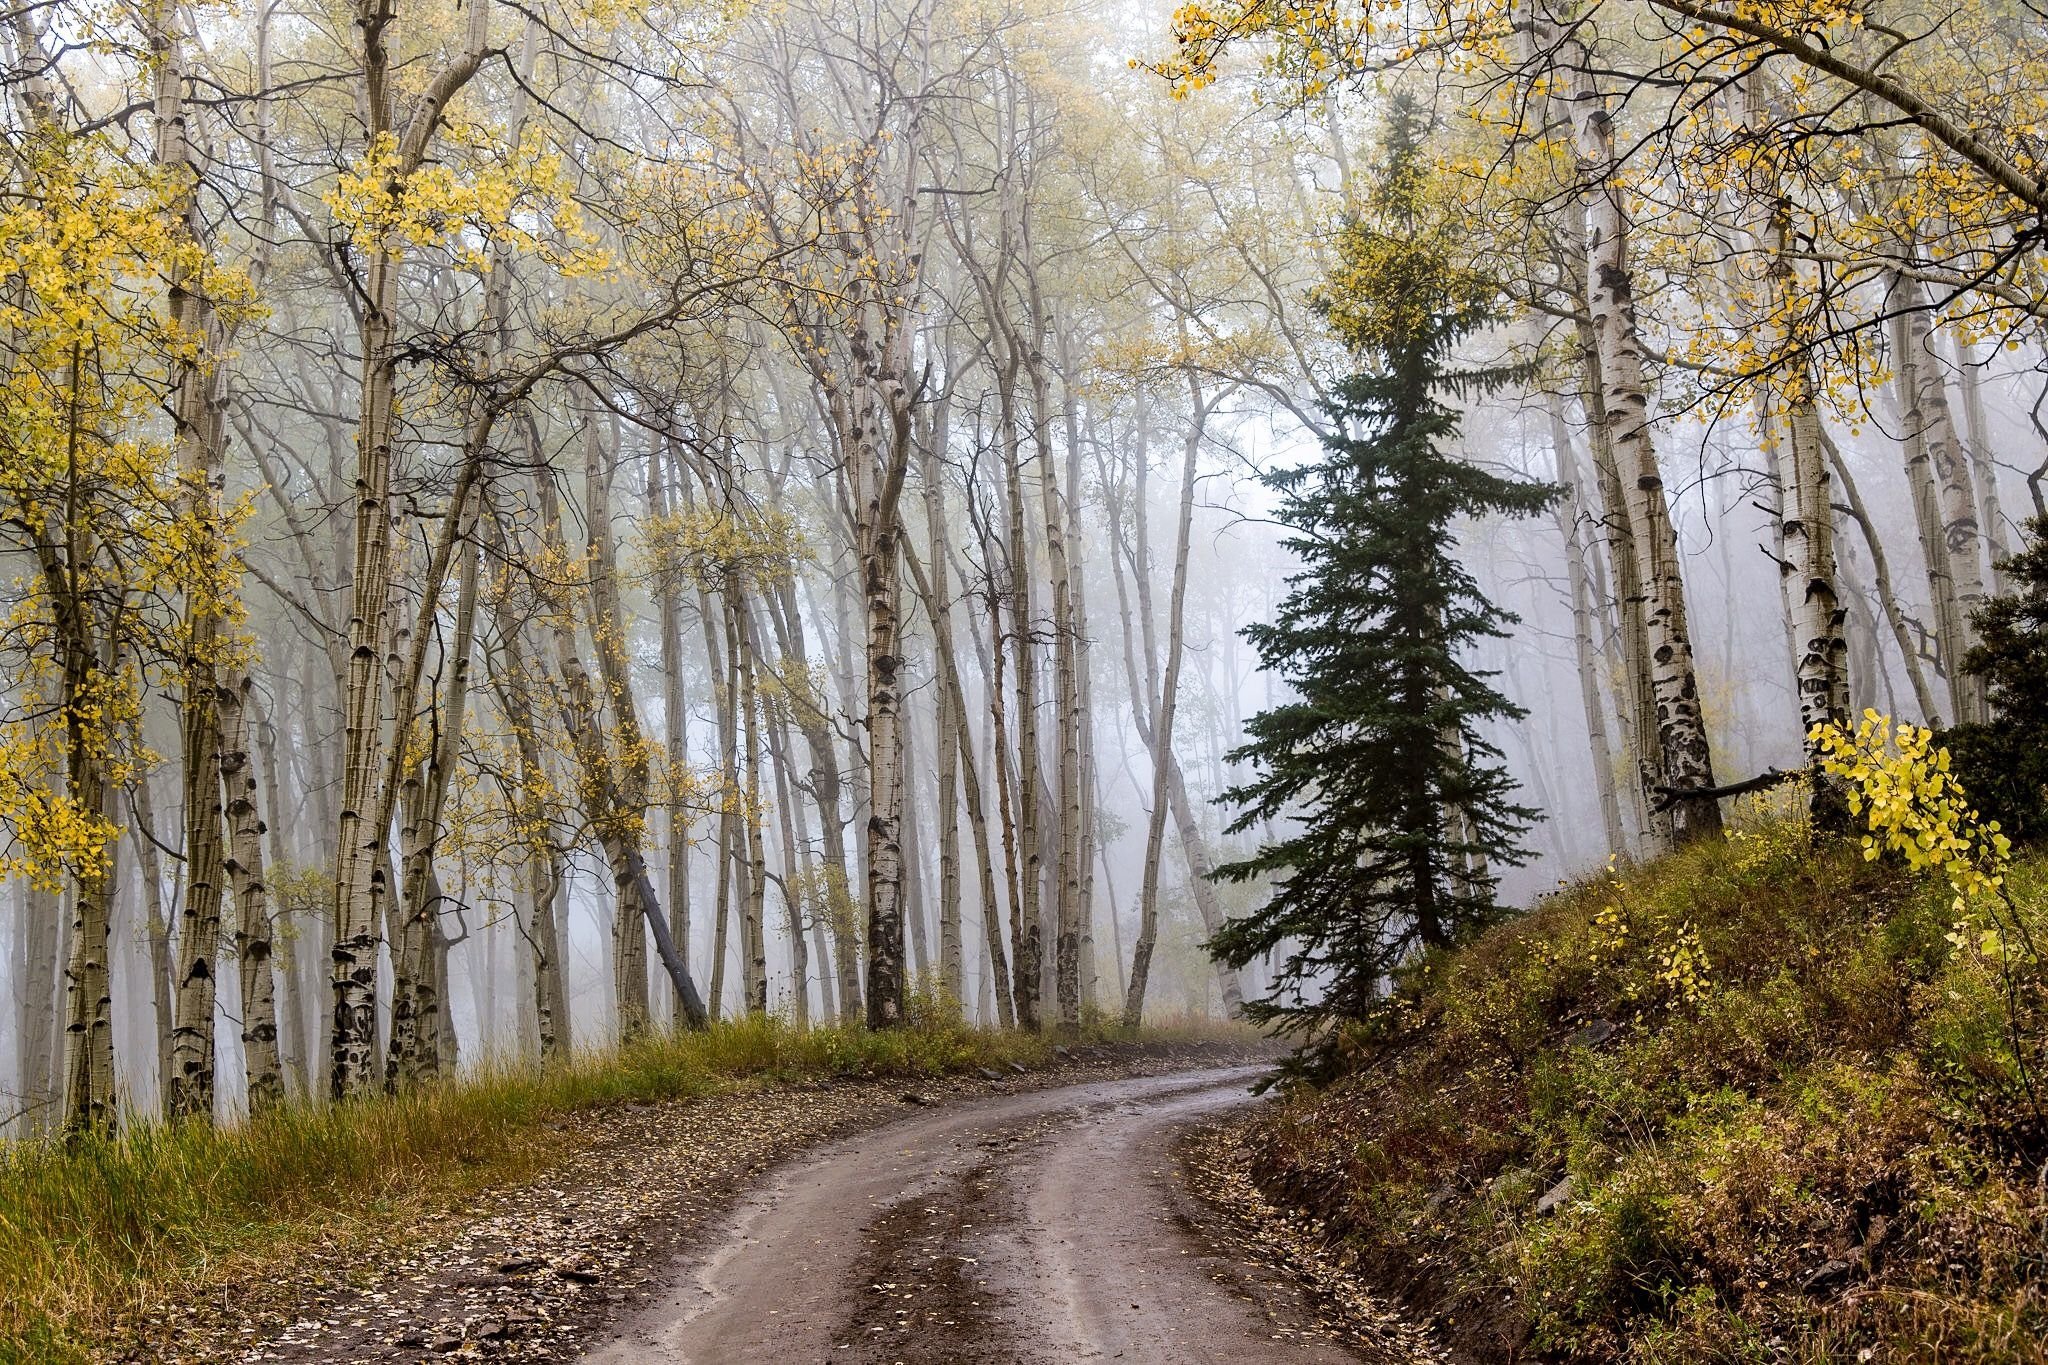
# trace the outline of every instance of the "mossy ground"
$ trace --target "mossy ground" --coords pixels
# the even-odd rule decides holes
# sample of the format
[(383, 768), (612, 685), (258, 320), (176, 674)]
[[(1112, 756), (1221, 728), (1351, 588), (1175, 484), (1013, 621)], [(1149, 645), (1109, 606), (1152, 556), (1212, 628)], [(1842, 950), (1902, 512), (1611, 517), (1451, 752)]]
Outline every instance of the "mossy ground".
[[(1620, 869), (1563, 890), (1535, 911), (1417, 968), (1378, 1018), (1338, 1041), (1341, 1080), (1293, 1094), (1250, 1138), (1262, 1189), (1323, 1219), (1371, 1280), (1435, 1320), (1450, 1343), (1478, 1359), (1677, 1361), (2011, 1361), (2048, 1359), (2048, 1132), (2035, 1098), (2048, 1023), (2041, 973), (2014, 948), (1986, 953), (1978, 933), (1957, 934), (1950, 893), (1779, 817), (1646, 867)], [(2009, 886), (2021, 922), (2048, 944), (2048, 856), (2018, 859)]]

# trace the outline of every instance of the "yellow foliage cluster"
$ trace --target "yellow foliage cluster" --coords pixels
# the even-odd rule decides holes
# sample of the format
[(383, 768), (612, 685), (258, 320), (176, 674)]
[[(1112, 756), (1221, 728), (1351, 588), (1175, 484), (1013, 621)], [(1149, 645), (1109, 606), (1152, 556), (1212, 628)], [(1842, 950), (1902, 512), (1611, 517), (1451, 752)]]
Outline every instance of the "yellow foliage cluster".
[(588, 278), (610, 272), (614, 261), (585, 223), (559, 152), (549, 148), (541, 132), (529, 129), (509, 148), (487, 128), (475, 124), (450, 127), (447, 136), (453, 155), (403, 174), (397, 139), (389, 132), (381, 133), (323, 199), (337, 221), (360, 243), (399, 255), (409, 249), (447, 249), (464, 268), (483, 271), (491, 246), (542, 260), (568, 278)]
[(825, 664), (814, 661), (804, 661), (785, 655), (779, 659), (773, 669), (764, 671), (759, 681), (760, 692), (767, 703), (787, 706), (787, 712), (802, 724), (820, 722), (827, 714), (829, 687)]
[(1234, 41), (1254, 35), (1278, 40), (1264, 57), (1270, 72), (1291, 77), (1307, 97), (1322, 93), (1334, 73), (1359, 68), (1381, 26), (1372, 16), (1373, 3), (1344, 3), (1340, 0), (1230, 0), (1222, 5), (1196, 1), (1180, 5), (1173, 13), (1172, 27), (1178, 46), (1176, 54), (1154, 65), (1154, 69), (1169, 79), (1178, 100), (1215, 82), (1217, 57)]
[(132, 166), (97, 137), (52, 137), (27, 142), (14, 151), (10, 194), (0, 206), (0, 329), (9, 341), (0, 355), (0, 499), (13, 540), (36, 570), (13, 583), (5, 634), (31, 660), (12, 718), (0, 726), (0, 824), (10, 839), (0, 870), (53, 886), (65, 869), (86, 880), (102, 875), (117, 825), (81, 801), (74, 778), (87, 767), (116, 788), (149, 758), (139, 742), (141, 667), (190, 653), (183, 622), (166, 616), (159, 603), (210, 604), (229, 627), (212, 663), (230, 663), (247, 644), (235, 630), (233, 531), (247, 504), (221, 510), (182, 495), (178, 462), (161, 414), (172, 367), (219, 363), (166, 309), (171, 280), (214, 301), (217, 315), (231, 320), (251, 309), (250, 282), (197, 248), (176, 224), (183, 185), (174, 173)]
[[(26, 782), (11, 766), (0, 774), (0, 822), (12, 837), (12, 846), (0, 859), (0, 875), (23, 878), (40, 889), (53, 893), (63, 890), (66, 873), (85, 883), (99, 880), (111, 871), (111, 849), (121, 830), (97, 812), (89, 811), (64, 792)], [(12, 744), (0, 745), (10, 766), (19, 750)]]
[(1866, 710), (1854, 729), (1828, 723), (1814, 728), (1809, 740), (1819, 745), (1824, 771), (1844, 784), (1847, 805), (1867, 826), (1860, 840), (1866, 860), (1889, 854), (1902, 858), (1910, 869), (1945, 876), (1954, 894), (1953, 907), (1959, 918), (1966, 914), (1972, 901), (1999, 893), (2012, 848), (1996, 822), (1981, 820), (1950, 770), (1949, 750), (1935, 744), (1930, 730)]
[(797, 518), (778, 508), (720, 508), (704, 506), (687, 508), (643, 519), (640, 528), (649, 565), (653, 572), (680, 574), (699, 587), (719, 588), (731, 585), (766, 586), (784, 582), (809, 552)]
[(1092, 350), (1087, 392), (1104, 396), (1126, 395), (1160, 381), (1183, 384), (1189, 368), (1217, 373), (1253, 373), (1282, 368), (1291, 360), (1283, 339), (1267, 326), (1248, 326), (1230, 333), (1169, 337), (1141, 328), (1102, 341)]
[[(1639, 912), (1631, 903), (1628, 884), (1619, 874), (1611, 857), (1606, 880), (1614, 898), (1595, 913), (1588, 929), (1587, 960), (1596, 967), (1613, 967), (1629, 957), (1632, 944), (1637, 941), (1637, 921), (1645, 917), (1651, 968), (1649, 979), (1664, 1000), (1672, 1004), (1697, 1004), (1705, 1000), (1713, 990), (1712, 968), (1695, 923), (1687, 917), (1675, 921), (1658, 907)], [(1642, 997), (1645, 988), (1636, 980), (1629, 980), (1622, 989), (1631, 1001)]]
[[(2048, 257), (2012, 248), (2037, 216), (1997, 178), (1910, 120), (1842, 129), (1845, 82), (1796, 60), (1756, 65), (1753, 45), (1736, 29), (1647, 12), (1640, 22), (1616, 22), (1598, 6), (1552, 8), (1560, 30), (1594, 46), (1609, 95), (1622, 93), (1627, 70), (1655, 71), (1685, 98), (1610, 100), (1623, 163), (1596, 171), (1619, 191), (1631, 218), (1639, 307), (1657, 319), (1676, 384), (1750, 419), (1767, 443), (1792, 404), (1813, 400), (1854, 430), (1870, 422), (1869, 401), (1889, 377), (1886, 348), (1869, 340), (1885, 312), (1889, 272), (1904, 264), (1921, 271), (1946, 327), (1964, 344), (2013, 339), (2048, 313)], [(1567, 119), (1551, 101), (1576, 98), (1563, 69), (1531, 70), (1528, 27), (1504, 0), (1192, 0), (1173, 11), (1173, 51), (1150, 66), (1181, 96), (1213, 83), (1233, 48), (1256, 53), (1260, 93), (1310, 106), (1336, 82), (1414, 83), (1442, 90), (1461, 121), (1440, 150), (1444, 165), (1483, 196), (1465, 209), (1461, 259), (1513, 288), (1543, 293), (1556, 288), (1547, 222), (1581, 174)], [(2039, 38), (2003, 7), (1973, 4), (1928, 17), (1886, 0), (1742, 0), (1722, 8), (1731, 24), (1752, 24), (1875, 71), (1939, 111), (1950, 126), (2024, 170), (2039, 164), (2020, 132), (2048, 121), (2048, 72)], [(1926, 32), (1911, 45), (1878, 38), (1900, 29)]]
[(1589, 957), (1595, 964), (1609, 962), (1619, 958), (1626, 950), (1630, 935), (1630, 926), (1622, 905), (1617, 902), (1602, 907), (1593, 918)]
[(1712, 986), (1711, 970), (1696, 927), (1690, 920), (1683, 921), (1659, 947), (1656, 979), (1674, 999), (1690, 1004), (1700, 1003), (1710, 993)]

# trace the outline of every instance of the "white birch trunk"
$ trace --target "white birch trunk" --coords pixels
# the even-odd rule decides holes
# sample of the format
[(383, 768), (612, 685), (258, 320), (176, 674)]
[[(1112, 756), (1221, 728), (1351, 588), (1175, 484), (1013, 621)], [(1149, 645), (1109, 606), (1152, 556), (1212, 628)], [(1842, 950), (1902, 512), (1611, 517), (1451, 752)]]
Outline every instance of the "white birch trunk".
[(240, 985), (240, 1029), (249, 1113), (258, 1115), (279, 1102), (285, 1093), (278, 1044), (279, 1031), (272, 957), (273, 936), (263, 848), (264, 826), (257, 803), (259, 784), (249, 741), (249, 712), (255, 681), (245, 670), (221, 693), (223, 730), (219, 777), (227, 799), (228, 853), (224, 867), (233, 891), (236, 913), (235, 949)]
[(1680, 844), (1720, 832), (1722, 819), (1714, 797), (1686, 797), (1715, 787), (1708, 735), (1694, 669), (1678, 543), (1653, 442), (1627, 247), (1629, 222), (1611, 118), (1593, 77), (1589, 55), (1577, 39), (1564, 39), (1558, 49), (1572, 69), (1571, 121), (1586, 192), (1586, 289), (1598, 352), (1603, 412), (1639, 564), (1645, 630), (1664, 784), (1678, 797), (1672, 807), (1673, 838)]

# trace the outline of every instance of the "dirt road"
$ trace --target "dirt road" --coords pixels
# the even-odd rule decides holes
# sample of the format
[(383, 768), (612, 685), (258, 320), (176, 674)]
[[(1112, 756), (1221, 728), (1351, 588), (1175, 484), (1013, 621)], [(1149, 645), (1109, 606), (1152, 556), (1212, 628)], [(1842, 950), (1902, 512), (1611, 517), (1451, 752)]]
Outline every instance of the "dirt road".
[(669, 1287), (586, 1358), (611, 1365), (645, 1362), (990, 1362), (1326, 1362), (1380, 1359), (1339, 1343), (1287, 1279), (1224, 1253), (1202, 1227), (1203, 1215), (1172, 1175), (1171, 1148), (1177, 1129), (1254, 1101), (1247, 1089), (1261, 1069), (1242, 1067), (1089, 1084), (949, 1106), (841, 1141), (785, 1168), (744, 1200), (728, 1236), (693, 1263), (679, 1265)]

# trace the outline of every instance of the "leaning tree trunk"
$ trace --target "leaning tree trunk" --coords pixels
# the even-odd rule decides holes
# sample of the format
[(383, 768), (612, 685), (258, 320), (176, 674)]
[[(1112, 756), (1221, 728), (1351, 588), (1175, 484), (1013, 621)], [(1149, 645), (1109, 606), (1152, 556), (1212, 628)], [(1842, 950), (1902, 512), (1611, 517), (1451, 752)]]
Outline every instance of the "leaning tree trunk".
[(1900, 653), (1923, 721), (1931, 727), (1940, 728), (1937, 704), (1907, 622), (1907, 618), (1895, 592), (1884, 546), (1845, 461), (1822, 427), (1817, 434), (1836, 480), (1840, 483), (1849, 515), (1857, 522), (1872, 558), (1873, 586)]
[(792, 718), (804, 740), (810, 760), (810, 791), (819, 816), (821, 840), (820, 896), (833, 939), (833, 961), (840, 1019), (850, 1022), (863, 1016), (858, 956), (858, 933), (847, 872), (848, 862), (843, 811), (843, 784), (838, 755), (824, 709), (825, 700), (813, 686), (803, 625), (792, 584), (785, 578), (769, 595), (770, 615), (780, 651), (791, 664), (787, 671), (796, 689), (788, 694)]
[(1559, 483), (1565, 493), (1553, 505), (1566, 562), (1568, 595), (1572, 614), (1575, 656), (1597, 799), (1609, 852), (1619, 857), (1630, 850), (1623, 824), (1607, 727), (1607, 711), (1599, 683), (1600, 660), (1595, 640), (1594, 610), (1588, 578), (1579, 493), (1579, 465), (1560, 398), (1548, 394), (1546, 406)]
[[(822, 925), (810, 914), (811, 880), (808, 855), (798, 837), (787, 760), (786, 708), (778, 704), (766, 707), (764, 719), (781, 847), (782, 877), (781, 886), (791, 953), (792, 1006), (798, 1028), (809, 1028), (811, 1016), (809, 995), (809, 952), (805, 937), (806, 920), (823, 948)], [(830, 1013), (829, 980), (826, 976), (826, 1013)]]
[[(1142, 409), (1136, 423), (1137, 445), (1131, 494), (1133, 545), (1124, 546), (1120, 521), (1112, 511), (1111, 562), (1120, 611), (1123, 662), (1136, 730), (1156, 765), (1165, 764), (1167, 805), (1175, 820), (1189, 872), (1190, 886), (1206, 931), (1212, 934), (1222, 925), (1222, 914), (1209, 879), (1210, 862), (1205, 838), (1193, 814), (1177, 755), (1171, 745), (1160, 747), (1158, 733), (1163, 685), (1159, 672), (1159, 653), (1151, 586), (1148, 502), (1149, 421)], [(1242, 1005), (1242, 988), (1237, 970), (1217, 959), (1214, 964), (1221, 997), (1233, 1015)], [(1141, 632), (1144, 667), (1142, 680), (1132, 638), (1132, 603), (1123, 578), (1126, 556), (1136, 582), (1137, 616)], [(1206, 408), (1191, 376), (1191, 395), (1195, 400), (1190, 437), (1191, 449), (1198, 449)], [(1187, 544), (1177, 541), (1176, 567), (1185, 569)], [(1141, 886), (1141, 939), (1145, 897)], [(1133, 978), (1139, 954), (1133, 945)], [(1151, 944), (1145, 946), (1148, 972)], [(1105, 467), (1103, 484), (1111, 485)]]
[[(622, 916), (637, 916), (651, 931), (690, 1028), (702, 1028), (709, 1018), (687, 965), (678, 957), (640, 846), (644, 786), (632, 803), (621, 796), (602, 723), (599, 698), (576, 649), (575, 616), (566, 602), (550, 602), (556, 667), (562, 679), (560, 711), (570, 752), (576, 763), (580, 797), (605, 855)], [(545, 548), (557, 564), (569, 562), (561, 528), (560, 506), (550, 471), (543, 469), (536, 472)], [(618, 631), (618, 618), (593, 605), (593, 629)], [(640, 735), (636, 724), (630, 736), (637, 749)], [(627, 694), (621, 710), (631, 705)]]
[(708, 1008), (713, 1019), (721, 1017), (724, 1005), (726, 967), (729, 947), (729, 929), (736, 876), (739, 806), (737, 699), (739, 693), (737, 648), (732, 642), (730, 614), (721, 609), (714, 618), (709, 589), (700, 589), (700, 607), (708, 662), (714, 679), (714, 702), (719, 739), (720, 793), (712, 931), (712, 960), (709, 976)]
[[(473, 532), (464, 539), (455, 619), (448, 657), (449, 684), (444, 708), (438, 716), (424, 774), (411, 780), (400, 879), (402, 908), (396, 950), (403, 964), (396, 970), (386, 1086), (410, 1085), (432, 1078), (439, 1069), (448, 1003), (440, 982), (445, 974), (445, 950), (440, 931), (440, 885), (434, 862), (444, 831), (444, 812), (465, 725), (479, 578), (478, 545)], [(449, 513), (459, 521), (468, 515), (465, 505), (455, 505)]]
[[(1580, 300), (1583, 312), (1574, 322), (1587, 441), (1598, 485), (1623, 679), (1618, 689), (1620, 736), (1637, 779), (1631, 786), (1631, 810), (1639, 816), (1640, 844), (1645, 852), (1668, 851), (1676, 841), (1673, 812), (1656, 794), (1667, 784), (1648, 620), (1650, 600), (1644, 569), (1651, 550), (1638, 539), (1637, 503), (1624, 488), (1638, 473), (1622, 466), (1614, 437), (1618, 426), (1609, 410), (1603, 347), (1609, 340), (1595, 316), (1594, 295), (1604, 267), (1614, 271), (1608, 282), (1626, 290), (1625, 234), (1595, 235), (1595, 191), (1606, 190), (1613, 215), (1622, 213), (1612, 177), (1612, 133), (1602, 101), (1587, 72), (1588, 55), (1576, 37), (1561, 32), (1541, 0), (1532, 0), (1517, 27), (1527, 65), (1547, 82), (1547, 107), (1554, 122), (1573, 131), (1582, 182), (1571, 210), (1560, 218), (1561, 268)], [(1633, 321), (1633, 312), (1618, 316), (1610, 307), (1607, 331)], [(1642, 400), (1638, 354), (1636, 398)], [(1639, 446), (1633, 453), (1647, 452), (1647, 430)], [(1659, 479), (1656, 503), (1663, 501)], [(1603, 296), (1612, 304), (1612, 287)]]
[(1972, 479), (1977, 492), (1981, 526), (1991, 558), (1990, 592), (2001, 595), (2007, 590), (2003, 565), (2011, 556), (1997, 482), (1992, 442), (1982, 388), (1982, 363), (1977, 358), (1974, 344), (1959, 336), (1953, 338), (1957, 370), (1969, 435), (1967, 446)]
[[(615, 792), (625, 818), (641, 821), (647, 804), (650, 766), (626, 654), (626, 628), (617, 588), (617, 552), (611, 521), (608, 472), (603, 466), (604, 447), (595, 414), (585, 414), (584, 475), (587, 524), (588, 583), (584, 599), (588, 628), (604, 693), (603, 702), (617, 740), (614, 774)], [(614, 981), (620, 1039), (631, 1042), (648, 1030), (650, 1006), (646, 934), (641, 923), (643, 908), (622, 895), (617, 903), (614, 927)]]
[[(1614, 459), (1600, 393), (1597, 341), (1589, 320), (1579, 328), (1581, 404), (1586, 420), (1589, 453), (1599, 494), (1605, 565), (1596, 556), (1593, 567), (1596, 607), (1612, 600), (1619, 673), (1616, 712), (1626, 767), (1636, 779), (1628, 785), (1639, 845), (1648, 851), (1670, 849), (1673, 839), (1670, 811), (1659, 808), (1655, 790), (1664, 783), (1639, 563), (1632, 531), (1628, 524), (1621, 475)], [(1599, 592), (1598, 585), (1603, 576), (1609, 583), (1609, 593)]]
[[(656, 575), (654, 587), (659, 604), (663, 718), (665, 731), (667, 872), (666, 889), (670, 902), (671, 930), (681, 956), (688, 961), (690, 942), (689, 814), (684, 798), (688, 765), (687, 714), (682, 662), (682, 577), (673, 566), (664, 566)], [(652, 509), (658, 517), (670, 515), (681, 479), (680, 457), (673, 457), (675, 485), (664, 475), (658, 454), (651, 458), (648, 485)], [(672, 1001), (672, 1012), (680, 1014), (680, 1005)]]
[[(553, 1058), (568, 1048), (570, 1025), (560, 943), (554, 911), (562, 880), (562, 858), (549, 835), (549, 818), (544, 793), (552, 787), (539, 737), (534, 665), (526, 654), (525, 625), (510, 601), (508, 577), (499, 576), (494, 583), (491, 602), (503, 663), (490, 673), (504, 722), (511, 731), (518, 761), (511, 800), (518, 826), (521, 864), (526, 884), (526, 940), (533, 974), (533, 1007), (536, 1039), (542, 1059)], [(509, 546), (494, 509), (487, 507), (479, 523), (495, 563), (510, 565)]]
[[(376, 985), (379, 938), (389, 894), (388, 819), (380, 819), (390, 795), (379, 786), (387, 767), (382, 709), (399, 509), (393, 498), (398, 369), (397, 314), (402, 257), (393, 245), (374, 234), (359, 244), (364, 258), (359, 316), (360, 384), (354, 491), (354, 546), (346, 676), (344, 690), (342, 805), (337, 815), (333, 897), (331, 1089), (335, 1099), (362, 1096), (377, 1082)], [(488, 6), (470, 9), (462, 53), (440, 68), (411, 101), (409, 119), (400, 128), (388, 41), (394, 18), (394, 0), (358, 0), (357, 25), (362, 41), (362, 106), (367, 113), (367, 140), (396, 139), (389, 184), (399, 186), (423, 164), (444, 109), (484, 62)]]
[(984, 934), (985, 961), (992, 976), (998, 1024), (1004, 1028), (1015, 1027), (1017, 1020), (1003, 941), (1000, 911), (982, 787), (968, 720), (971, 713), (966, 703), (953, 642), (950, 613), (913, 552), (905, 545), (904, 559), (934, 627), (936, 654), (949, 713), (956, 728), (954, 751), (961, 765), (961, 790), (966, 802), (970, 830), (976, 853)]
[[(1157, 905), (1159, 868), (1163, 858), (1164, 823), (1170, 806), (1178, 826), (1194, 892), (1206, 932), (1212, 935), (1223, 926), (1210, 881), (1206, 845), (1191, 808), (1172, 743), (1184, 649), (1184, 625), (1197, 464), (1207, 407), (1193, 372), (1188, 377), (1193, 407), (1184, 447), (1172, 586), (1169, 599), (1165, 664), (1146, 739), (1154, 760), (1154, 776), (1140, 896), (1140, 922), (1122, 1014), (1126, 1028), (1141, 1024), (1158, 924)], [(1219, 968), (1219, 981), (1226, 1010), (1233, 1016), (1242, 1011), (1242, 995), (1236, 972)], [(1149, 614), (1147, 587), (1140, 581), (1141, 612)], [(1133, 572), (1143, 576), (1149, 568), (1142, 557)]]
[(1846, 615), (1837, 590), (1829, 468), (1821, 444), (1821, 421), (1812, 355), (1813, 319), (1801, 291), (1794, 252), (1793, 205), (1782, 189), (1783, 171), (1770, 137), (1771, 119), (1760, 72), (1749, 73), (1730, 112), (1764, 150), (1747, 178), (1753, 193), (1736, 203), (1764, 260), (1762, 303), (1751, 303), (1736, 263), (1730, 262), (1737, 315), (1771, 352), (1776, 374), (1756, 387), (1756, 426), (1760, 447), (1771, 465), (1769, 484), (1780, 597), (1807, 761), (1813, 775), (1813, 810), (1817, 819), (1832, 821), (1839, 813), (1830, 785), (1821, 780), (1819, 728), (1844, 722), (1848, 714)]
[(1941, 550), (1946, 558), (1953, 601), (1953, 650), (1948, 665), (1957, 723), (1981, 723), (1988, 715), (1984, 678), (1964, 671), (1961, 662), (1976, 643), (1975, 615), (1985, 602), (1983, 556), (1977, 499), (1968, 454), (1958, 436), (1934, 339), (1932, 308), (1919, 281), (1901, 276), (1893, 286), (1894, 305), (1906, 310), (1902, 321), (1903, 353), (1910, 355), (1911, 407), (1904, 417), (1910, 430), (1918, 432), (1927, 473), (1933, 481)]
[[(1918, 405), (1924, 390), (1918, 374), (1922, 364), (1904, 315), (1891, 319), (1890, 340), (1895, 360), (1894, 389), (1902, 425), (1901, 451), (1912, 511), (1928, 584), (1937, 662), (1948, 681), (1952, 718), (1962, 720), (1964, 687), (1959, 680), (1958, 662), (1963, 650), (1964, 630), (1954, 576), (1954, 563), (1943, 536), (1940, 507), (1927, 437), (1927, 425)], [(1939, 718), (1930, 712), (1929, 723), (1939, 726)]]

